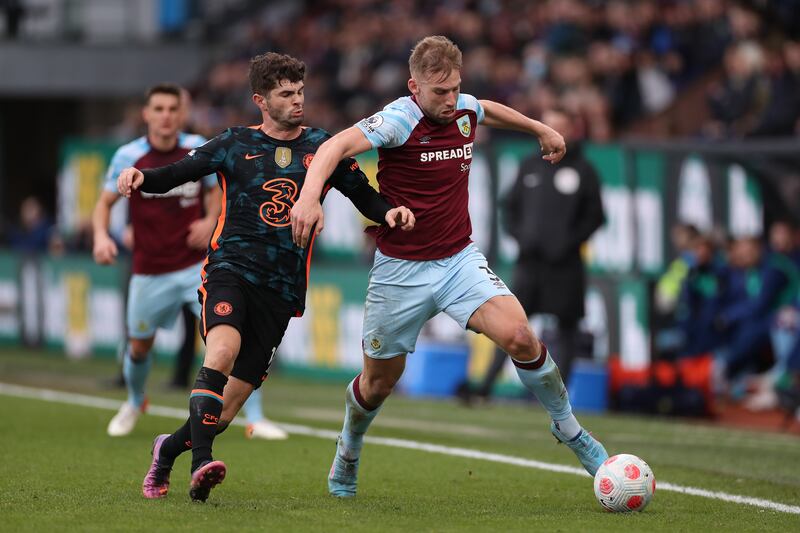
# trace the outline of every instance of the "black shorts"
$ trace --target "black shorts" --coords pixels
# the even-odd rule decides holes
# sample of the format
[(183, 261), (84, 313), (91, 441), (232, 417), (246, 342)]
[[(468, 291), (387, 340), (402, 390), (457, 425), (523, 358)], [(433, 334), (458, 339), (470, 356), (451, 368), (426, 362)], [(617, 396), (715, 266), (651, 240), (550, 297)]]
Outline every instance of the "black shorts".
[(296, 315), (290, 305), (281, 299), (277, 293), (269, 290), (259, 289), (232, 272), (220, 269), (210, 272), (206, 277), (198, 293), (201, 305), (200, 333), (204, 341), (208, 332), (215, 326), (222, 324), (233, 326), (239, 331), (241, 338), (241, 346), (230, 375), (250, 383), (257, 389), (266, 378), (276, 350), (281, 341), (291, 317)]

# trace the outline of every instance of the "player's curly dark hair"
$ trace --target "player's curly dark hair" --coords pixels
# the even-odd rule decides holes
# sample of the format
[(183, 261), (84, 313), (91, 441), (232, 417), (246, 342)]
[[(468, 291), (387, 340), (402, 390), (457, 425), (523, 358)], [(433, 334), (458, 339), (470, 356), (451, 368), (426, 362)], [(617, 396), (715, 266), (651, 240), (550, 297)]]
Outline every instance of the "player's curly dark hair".
[(280, 81), (287, 80), (292, 83), (299, 82), (304, 80), (306, 67), (304, 62), (288, 55), (270, 52), (251, 58), (249, 72), (249, 78), (252, 91), (265, 97), (268, 92), (279, 85)]

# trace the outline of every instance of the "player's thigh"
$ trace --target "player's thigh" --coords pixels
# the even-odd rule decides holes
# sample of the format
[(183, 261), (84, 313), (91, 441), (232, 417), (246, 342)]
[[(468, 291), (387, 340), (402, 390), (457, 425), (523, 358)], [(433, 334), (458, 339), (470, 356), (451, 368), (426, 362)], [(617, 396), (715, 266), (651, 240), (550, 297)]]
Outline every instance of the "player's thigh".
[(417, 339), (424, 323), (437, 312), (425, 271), (426, 262), (401, 260), (387, 257), (376, 251), (375, 263), (370, 273), (370, 278), (365, 305), (362, 339), (364, 352), (369, 358), (386, 359), (414, 351)]
[(504, 295), (491, 298), (480, 305), (469, 318), (468, 325), (469, 329), (484, 334), (497, 344), (506, 349), (510, 343), (533, 343), (535, 339), (527, 317), (520, 303), (514, 295)]
[(251, 385), (255, 389), (259, 388), (267, 377), (276, 352), (284, 335), (289, 322), (294, 313), (287, 303), (283, 302), (277, 294), (271, 291), (255, 291), (249, 294), (248, 303), (248, 317), (244, 325), (242, 343), (240, 350), (232, 371), (231, 375)]
[(474, 244), (470, 244), (462, 251), (448, 259), (440, 269), (435, 285), (436, 300), (439, 307), (450, 316), (463, 328), (469, 327), (470, 318), (483, 304), (496, 297), (514, 296), (504, 282), (489, 268), (487, 260)]
[(134, 274), (130, 279), (127, 309), (127, 325), (129, 337), (136, 339), (146, 339), (154, 336), (158, 327), (170, 327), (174, 322), (180, 309), (181, 304), (176, 297), (178, 289), (173, 280), (168, 274), (152, 275), (144, 275)]

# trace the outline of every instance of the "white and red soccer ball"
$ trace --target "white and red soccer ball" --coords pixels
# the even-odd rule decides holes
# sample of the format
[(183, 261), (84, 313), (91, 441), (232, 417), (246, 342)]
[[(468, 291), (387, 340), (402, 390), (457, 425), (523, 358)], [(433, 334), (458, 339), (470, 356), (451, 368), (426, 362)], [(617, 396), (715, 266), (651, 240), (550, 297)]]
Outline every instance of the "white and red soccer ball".
[(605, 509), (612, 512), (623, 512), (642, 511), (652, 499), (656, 489), (656, 481), (652, 471), (648, 464), (637, 456), (630, 454), (620, 454), (608, 458), (599, 468), (594, 479), (594, 490), (596, 498)]

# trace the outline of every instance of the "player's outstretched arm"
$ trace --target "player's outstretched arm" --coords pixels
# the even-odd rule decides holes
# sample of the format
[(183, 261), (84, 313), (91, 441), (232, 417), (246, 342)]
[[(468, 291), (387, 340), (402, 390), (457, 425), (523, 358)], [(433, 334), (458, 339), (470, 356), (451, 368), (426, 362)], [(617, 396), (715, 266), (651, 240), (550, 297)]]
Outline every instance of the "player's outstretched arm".
[(490, 100), (479, 100), (485, 115), (482, 124), (487, 126), (524, 132), (534, 135), (539, 139), (543, 159), (555, 164), (562, 159), (566, 152), (566, 146), (563, 137), (553, 129), (542, 123), (530, 118), (507, 106)]
[(200, 147), (190, 151), (188, 155), (178, 161), (168, 165), (152, 169), (139, 170), (132, 167), (124, 169), (120, 174), (117, 181), (118, 191), (124, 196), (129, 197), (132, 191), (137, 189), (149, 193), (163, 194), (182, 184), (192, 181), (196, 181), (219, 170), (226, 156), (225, 140), (230, 136), (226, 134), (222, 134)]
[(310, 165), (299, 197), (291, 210), (292, 232), (294, 244), (304, 248), (308, 243), (312, 229), (318, 234), (323, 230), (324, 220), (320, 199), (324, 184), (331, 175), (339, 162), (346, 157), (351, 157), (369, 150), (373, 147), (362, 132), (353, 126), (334, 136), (321, 145), (315, 154)]

